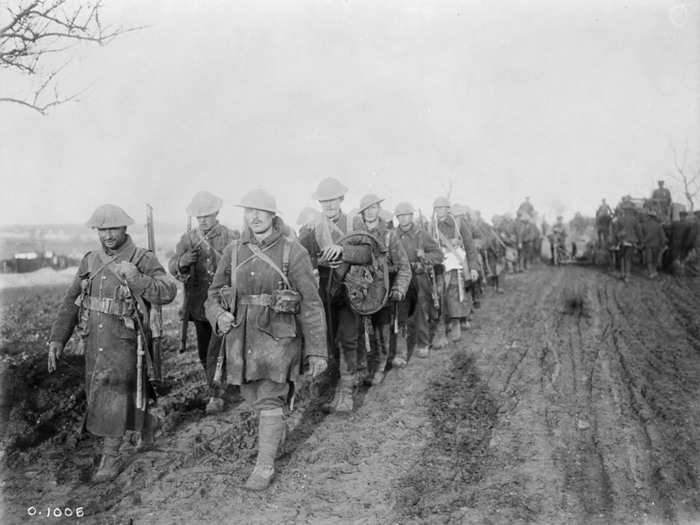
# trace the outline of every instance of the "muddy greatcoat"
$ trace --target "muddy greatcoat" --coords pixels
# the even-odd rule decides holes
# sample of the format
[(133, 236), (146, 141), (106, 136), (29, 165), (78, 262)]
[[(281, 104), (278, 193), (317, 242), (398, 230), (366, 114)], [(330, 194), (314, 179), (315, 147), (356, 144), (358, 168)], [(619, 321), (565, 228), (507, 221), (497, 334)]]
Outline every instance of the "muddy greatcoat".
[[(209, 290), (205, 308), (206, 314), (212, 326), (216, 327), (217, 319), (225, 310), (220, 298), (227, 295), (225, 288), (232, 285), (232, 250), (237, 249), (236, 268), (235, 305), (231, 310), (235, 317), (234, 327), (225, 335), (226, 359), (226, 382), (238, 385), (264, 379), (282, 383), (298, 381), (303, 359), (310, 356), (327, 357), (326, 338), (326, 326), (323, 309), (308, 253), (297, 241), (282, 235), (280, 223), (276, 219), (273, 233), (259, 243), (250, 229), (245, 230), (240, 241), (233, 243), (226, 248)], [(274, 312), (268, 303), (273, 291), (279, 289), (282, 278), (274, 268), (253, 254), (250, 246), (255, 245), (264, 253), (283, 271), (283, 253), (287, 242), (289, 251), (288, 279), (293, 289), (301, 295), (299, 314)]]
[[(465, 251), (467, 268), (464, 269), (464, 280), (470, 279), (470, 269), (479, 269), (478, 256), (470, 229), (464, 220), (458, 219), (450, 214), (444, 218), (433, 223), (431, 231), (445, 254), (450, 253), (447, 240), (455, 248), (461, 248)], [(459, 300), (459, 288), (457, 270), (452, 270), (439, 275), (439, 288), (443, 288), (442, 297), (442, 307), (446, 320), (453, 318), (466, 318), (470, 313), (470, 304), (466, 293), (462, 293), (463, 299)]]
[[(147, 308), (152, 304), (167, 304), (173, 300), (177, 291), (175, 283), (169, 278), (153, 253), (136, 247), (128, 235), (126, 241), (118, 250), (108, 254), (101, 248), (86, 254), (81, 261), (76, 275), (61, 305), (56, 319), (52, 327), (50, 340), (66, 344), (77, 325), (85, 349), (87, 409), (86, 429), (92, 433), (101, 436), (122, 436), (126, 430), (140, 430), (143, 420), (143, 412), (135, 408), (137, 379), (137, 329), (124, 317), (123, 302), (115, 300), (121, 282), (113, 271), (114, 263), (125, 261), (133, 262), (141, 273), (136, 284), (129, 285), (133, 294), (143, 299)], [(84, 288), (85, 293), (81, 302), (81, 292)], [(146, 361), (143, 366), (145, 380)]]
[[(444, 254), (438, 245), (426, 231), (417, 228), (415, 224), (411, 224), (409, 229), (397, 228), (396, 232), (400, 242), (406, 252), (412, 272), (411, 282), (406, 299), (401, 303), (399, 315), (401, 324), (405, 323), (408, 317), (413, 316), (417, 344), (422, 347), (427, 347), (429, 343), (429, 325), (430, 313), (433, 309), (432, 292), (432, 283), (428, 272), (430, 268), (442, 263), (444, 259)], [(419, 249), (424, 252), (424, 256), (419, 259), (418, 254)]]
[[(183, 304), (182, 314), (186, 319), (194, 321), (206, 321), (204, 306), (207, 296), (208, 289), (212, 281), (224, 249), (230, 242), (239, 237), (236, 233), (218, 222), (205, 234), (198, 230), (193, 230), (184, 234), (176, 245), (175, 253), (169, 260), (168, 268), (171, 274), (184, 284), (187, 304)], [(182, 269), (178, 264), (181, 256), (187, 251), (199, 249), (199, 255), (195, 264), (194, 273), (190, 275), (190, 268)]]
[[(344, 364), (340, 371), (346, 374), (354, 374), (357, 369), (358, 360), (357, 349), (357, 339), (360, 332), (360, 316), (351, 309), (346, 290), (341, 282), (350, 265), (357, 264), (369, 264), (371, 260), (371, 247), (366, 244), (354, 244), (343, 242), (342, 264), (337, 268), (332, 268), (326, 263), (318, 263), (318, 256), (325, 247), (339, 243), (341, 238), (352, 230), (352, 219), (341, 212), (334, 222), (323, 216), (300, 232), (299, 242), (306, 248), (311, 258), (312, 264), (318, 270), (320, 291), (328, 321), (328, 347), (334, 351), (340, 346), (343, 353), (342, 360)], [(336, 359), (334, 353), (331, 358)], [(340, 363), (341, 355), (337, 359)]]

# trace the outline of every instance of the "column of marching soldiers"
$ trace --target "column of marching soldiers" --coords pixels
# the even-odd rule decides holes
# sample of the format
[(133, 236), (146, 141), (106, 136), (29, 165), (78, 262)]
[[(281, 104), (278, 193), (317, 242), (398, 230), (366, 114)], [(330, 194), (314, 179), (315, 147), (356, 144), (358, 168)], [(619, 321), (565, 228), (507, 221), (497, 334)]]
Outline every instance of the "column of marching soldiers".
[[(411, 356), (425, 360), (435, 351), (461, 339), (488, 283), (498, 292), (503, 270), (524, 271), (537, 246), (537, 228), (530, 228), (535, 213), (528, 199), (518, 210), (518, 221), (492, 226), (441, 196), (435, 200), (429, 221), (408, 202), (400, 202), (393, 211), (399, 226), (382, 208), (383, 198), (369, 193), (361, 199), (357, 213), (349, 216), (342, 209), (347, 189), (336, 178), (323, 179), (313, 194), (322, 212), (299, 228), (298, 235), (280, 218), (274, 196), (263, 190), (250, 191), (236, 205), (243, 208), (243, 229), (240, 235), (217, 222), (223, 200), (207, 192), (196, 193), (186, 212), (198, 222), (182, 236), (169, 263), (169, 272), (184, 284), (183, 322), (194, 322), (199, 358), (207, 374), (209, 389), (208, 414), (223, 410), (226, 385), (236, 385), (258, 416), (258, 456), (245, 488), (263, 490), (273, 480), (275, 459), (282, 453), (287, 432), (286, 417), (304, 378), (321, 376), (334, 385), (333, 399), (323, 408), (337, 414), (353, 413), (358, 385), (378, 385), (389, 368), (405, 368), (409, 359), (409, 338), (415, 341)], [(175, 299), (177, 288), (152, 251), (135, 246), (125, 229), (134, 222), (120, 207), (106, 203), (95, 211), (86, 225), (97, 230), (101, 247), (85, 255), (59, 310), (50, 335), (48, 365), (50, 373), (56, 369), (65, 345), (75, 330), (85, 356), (87, 407), (84, 429), (104, 438), (102, 456), (93, 480), (111, 481), (120, 474), (119, 451), (125, 431), (139, 432), (138, 450), (151, 448), (160, 420), (154, 413), (156, 390), (148, 374), (159, 376), (153, 350), (153, 311)]]

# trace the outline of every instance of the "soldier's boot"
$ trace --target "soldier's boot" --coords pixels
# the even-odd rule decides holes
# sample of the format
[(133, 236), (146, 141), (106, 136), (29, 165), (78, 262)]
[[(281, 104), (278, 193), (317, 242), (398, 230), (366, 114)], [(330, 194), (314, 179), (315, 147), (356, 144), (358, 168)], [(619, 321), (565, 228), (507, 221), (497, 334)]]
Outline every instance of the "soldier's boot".
[(258, 453), (255, 466), (251, 474), (245, 484), (245, 488), (249, 490), (258, 491), (265, 490), (270, 484), (275, 473), (274, 466), (274, 461), (283, 436), (285, 425), (282, 408), (274, 408), (276, 409), (261, 410), (259, 417), (258, 444)]
[(205, 414), (213, 414), (222, 413), (224, 406), (224, 401), (221, 397), (215, 396), (211, 396), (209, 399), (205, 409)]
[(456, 342), (460, 341), (461, 337), (461, 322), (459, 318), (452, 318), (450, 321), (450, 339), (452, 342)]
[(339, 382), (339, 386), (336, 392), (336, 396), (335, 413), (349, 413), (353, 411), (354, 407), (353, 391), (354, 379), (354, 374), (342, 374)]
[(371, 386), (378, 386), (382, 382), (384, 378), (387, 359), (380, 359), (376, 369), (372, 377)]
[(460, 318), (460, 326), (461, 330), (465, 331), (470, 329), (471, 328), (471, 324), (468, 318)]
[(392, 365), (397, 368), (404, 368), (407, 364), (407, 352), (408, 354), (406, 338), (404, 337), (403, 333), (396, 334), (396, 354), (392, 361)]
[(430, 353), (429, 347), (427, 346), (420, 346), (415, 349), (415, 353), (416, 357), (423, 359), (425, 359), (429, 357)]
[(93, 477), (94, 482), (104, 482), (113, 480), (120, 474), (119, 449), (122, 439), (121, 437), (104, 437), (102, 457), (98, 468)]
[(435, 349), (440, 349), (446, 347), (449, 343), (446, 336), (445, 329), (445, 325), (442, 321), (438, 321), (432, 341), (432, 345), (431, 346)]

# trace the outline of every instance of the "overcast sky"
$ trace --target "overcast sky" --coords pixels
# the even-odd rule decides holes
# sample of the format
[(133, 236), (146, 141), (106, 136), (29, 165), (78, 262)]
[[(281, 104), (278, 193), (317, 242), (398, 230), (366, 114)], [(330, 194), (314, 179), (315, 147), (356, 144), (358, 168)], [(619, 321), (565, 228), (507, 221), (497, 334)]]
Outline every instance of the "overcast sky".
[[(123, 36), (104, 48), (79, 47), (60, 84), (65, 93), (90, 87), (79, 103), (64, 105), (45, 117), (15, 105), (0, 104), (0, 173), (4, 187), (0, 197), (0, 224), (85, 221), (96, 206), (108, 201), (122, 206), (140, 221), (147, 201), (155, 207), (156, 220), (185, 223), (185, 208), (195, 191), (208, 190), (224, 198), (223, 222), (239, 224), (240, 212), (233, 206), (244, 192), (260, 186), (275, 193), (284, 218), (294, 223), (302, 206), (313, 205), (311, 194), (322, 177), (335, 176), (350, 188), (345, 209), (354, 208), (362, 195), (371, 191), (386, 197), (389, 208), (406, 199), (425, 210), (453, 179), (453, 200), (481, 210), (485, 216), (513, 210), (526, 194), (551, 220), (560, 207), (569, 218), (577, 209), (592, 214), (603, 196), (615, 203), (624, 193), (645, 197), (673, 166), (672, 146), (690, 145), (688, 168), (699, 168), (700, 11), (697, 1), (454, 2), (366, 1), (108, 1), (107, 21), (149, 28)], [(16, 80), (0, 69), (0, 95), (15, 94)], [(679, 201), (678, 184), (668, 181)]]

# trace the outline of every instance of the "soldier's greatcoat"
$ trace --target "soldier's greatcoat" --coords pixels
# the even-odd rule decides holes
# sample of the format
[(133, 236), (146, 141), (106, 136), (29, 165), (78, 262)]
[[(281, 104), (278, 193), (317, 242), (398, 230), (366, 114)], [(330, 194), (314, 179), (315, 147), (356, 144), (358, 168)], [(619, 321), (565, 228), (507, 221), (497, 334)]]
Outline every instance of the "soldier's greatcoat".
[[(445, 241), (449, 241), (454, 248), (463, 248), (466, 255), (465, 259), (469, 268), (464, 270), (464, 280), (470, 279), (469, 270), (479, 268), (478, 256), (470, 229), (464, 220), (458, 219), (451, 215), (435, 222), (430, 230), (437, 234), (437, 241), (445, 254), (449, 253), (448, 243)], [(438, 276), (438, 287), (444, 290), (442, 294), (442, 306), (446, 319), (467, 317), (470, 312), (470, 300), (465, 292), (463, 295), (463, 301), (459, 301), (459, 288), (457, 270), (453, 270)]]
[[(207, 298), (207, 292), (216, 271), (218, 263), (226, 246), (239, 236), (222, 224), (218, 223), (205, 234), (198, 230), (187, 232), (182, 236), (176, 246), (175, 253), (169, 261), (168, 268), (171, 274), (184, 283), (186, 302), (183, 306), (182, 315), (184, 319), (195, 321), (205, 321), (204, 303)], [(185, 269), (180, 268), (178, 262), (181, 257), (187, 250), (199, 249), (199, 255), (192, 275), (189, 268)]]
[[(66, 344), (77, 325), (85, 347), (87, 410), (86, 429), (92, 433), (101, 436), (122, 436), (125, 430), (140, 430), (144, 412), (136, 410), (137, 360), (136, 356), (137, 340), (136, 326), (131, 327), (124, 317), (119, 305), (124, 303), (115, 300), (120, 282), (113, 270), (114, 264), (123, 261), (133, 262), (141, 273), (134, 283), (128, 284), (133, 294), (144, 299), (147, 309), (150, 304), (166, 304), (172, 301), (176, 294), (176, 285), (168, 276), (153, 253), (136, 247), (129, 236), (118, 250), (107, 254), (103, 248), (87, 253), (81, 261), (76, 275), (64, 298), (51, 331), (50, 340)], [(84, 281), (86, 287), (85, 300), (81, 302), (81, 293)], [(144, 389), (147, 383), (145, 379), (146, 363), (144, 359)]]
[[(239, 385), (258, 380), (265, 379), (280, 383), (295, 382), (299, 379), (301, 360), (309, 356), (327, 357), (326, 338), (326, 326), (322, 304), (308, 253), (297, 241), (283, 236), (280, 230), (280, 222), (275, 220), (274, 232), (259, 243), (249, 228), (245, 230), (240, 241), (230, 244), (225, 250), (211, 285), (205, 305), (206, 315), (212, 326), (216, 326), (218, 316), (225, 310), (220, 301), (220, 296), (232, 283), (232, 250), (236, 248), (236, 299), (234, 328), (225, 336), (226, 354), (226, 380), (230, 383)], [(280, 285), (282, 278), (274, 268), (254, 255), (250, 245), (256, 245), (283, 270), (283, 254), (285, 243), (289, 243), (289, 263), (287, 276), (293, 289), (299, 292), (302, 298), (299, 314), (277, 313), (263, 303)]]

